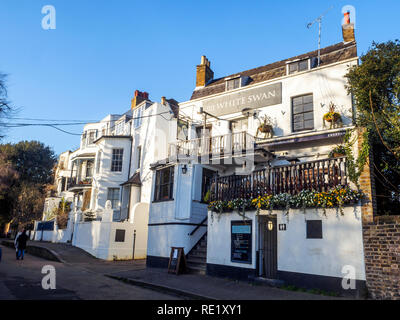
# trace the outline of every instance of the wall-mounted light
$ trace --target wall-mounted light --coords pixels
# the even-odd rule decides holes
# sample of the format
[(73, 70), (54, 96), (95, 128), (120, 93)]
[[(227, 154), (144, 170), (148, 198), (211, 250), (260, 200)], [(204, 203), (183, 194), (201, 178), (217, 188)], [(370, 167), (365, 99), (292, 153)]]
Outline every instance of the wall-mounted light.
[(187, 165), (186, 164), (182, 166), (182, 174), (186, 174), (187, 172)]

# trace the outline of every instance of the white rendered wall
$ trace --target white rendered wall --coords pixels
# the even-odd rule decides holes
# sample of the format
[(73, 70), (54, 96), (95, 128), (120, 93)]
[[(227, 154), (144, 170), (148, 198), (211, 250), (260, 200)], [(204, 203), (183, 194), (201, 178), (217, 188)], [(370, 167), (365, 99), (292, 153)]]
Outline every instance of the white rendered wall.
[[(277, 224), (286, 224), (286, 231), (278, 231), (278, 271), (283, 271), (343, 278), (342, 267), (348, 265), (355, 267), (357, 280), (365, 280), (365, 271), (362, 232), (362, 226), (360, 206), (344, 208), (344, 217), (335, 209), (327, 209), (326, 217), (321, 209), (307, 209), (306, 214), (300, 209), (291, 209), (288, 217), (280, 210), (273, 210), (272, 214), (277, 215)], [(219, 215), (214, 213), (214, 221), (211, 220), (211, 212), (209, 212), (207, 251), (207, 263), (255, 269), (255, 253), (258, 248), (258, 223), (255, 211), (246, 212), (246, 216), (253, 221), (253, 253), (251, 265), (231, 262), (231, 220), (239, 221), (244, 219), (235, 212)], [(306, 220), (322, 220), (323, 239), (306, 239)], [(265, 214), (269, 214), (268, 210)]]
[[(74, 234), (73, 245), (86, 251), (97, 258), (105, 260), (129, 260), (133, 258), (133, 242), (134, 228), (133, 224), (126, 222), (107, 222), (94, 221), (88, 222), (77, 223), (75, 229)], [(125, 230), (125, 242), (115, 242), (115, 235), (117, 229)]]
[(136, 235), (135, 240), (134, 259), (145, 259), (147, 255), (148, 230), (149, 210), (149, 204), (145, 203), (136, 203), (132, 209), (131, 215), (130, 219), (133, 224), (134, 231)]
[(256, 267), (256, 252), (258, 249), (257, 245), (258, 223), (255, 212), (246, 212), (247, 220), (252, 220), (252, 264), (231, 262), (231, 221), (243, 221), (243, 217), (234, 212), (221, 214), (222, 215), (212, 214), (209, 210), (208, 215), (207, 247), (207, 263), (212, 264), (223, 265), (242, 268), (255, 269)]
[[(325, 217), (321, 209), (308, 210), (306, 215), (302, 214), (302, 210), (291, 210), (288, 218), (281, 213), (277, 215), (278, 223), (287, 223), (287, 231), (278, 231), (278, 270), (285, 271), (336, 277), (343, 277), (342, 269), (346, 264), (354, 267), (356, 271), (356, 279), (361, 280), (365, 280), (365, 271), (363, 245), (362, 230), (361, 207), (358, 206), (354, 207), (346, 207), (343, 216), (338, 213), (336, 209), (328, 209)], [(305, 220), (322, 220), (322, 229), (323, 239), (306, 239), (306, 224)]]
[[(100, 170), (98, 172), (95, 170), (93, 182), (92, 195), (92, 208), (100, 210), (104, 210), (107, 199), (108, 192), (108, 188), (120, 188), (120, 201), (122, 189), (120, 185), (128, 180), (129, 166), (131, 147), (131, 141), (126, 138), (113, 138), (104, 138), (98, 142), (98, 147), (101, 152)], [(124, 149), (123, 157), (122, 170), (121, 172), (111, 172), (112, 152), (113, 148), (120, 148)], [(97, 159), (96, 164), (97, 166)]]
[(204, 234), (207, 230), (206, 227), (200, 227), (193, 236), (187, 236), (196, 227), (192, 225), (160, 225), (158, 226), (149, 226), (149, 235), (147, 255), (152, 256), (168, 258), (170, 257), (171, 247), (184, 247), (184, 253), (187, 254), (200, 239)]

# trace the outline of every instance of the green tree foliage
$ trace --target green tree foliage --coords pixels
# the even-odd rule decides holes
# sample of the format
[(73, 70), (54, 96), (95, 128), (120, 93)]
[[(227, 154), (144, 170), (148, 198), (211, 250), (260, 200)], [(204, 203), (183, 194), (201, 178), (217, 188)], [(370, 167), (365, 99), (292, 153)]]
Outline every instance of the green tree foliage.
[(16, 144), (4, 144), (0, 145), (0, 222), (6, 223), (10, 222), (15, 223), (27, 224), (41, 217), (48, 186), (52, 179), (54, 165), (57, 160), (52, 150), (41, 143), (36, 141), (22, 141)]
[(369, 51), (361, 57), (361, 64), (350, 69), (347, 75), (348, 81), (348, 92), (352, 94), (356, 100), (357, 110), (356, 121), (358, 126), (367, 127), (372, 148), (374, 163), (374, 173), (376, 184), (378, 206), (380, 213), (393, 213), (398, 214), (397, 209), (400, 202), (400, 42), (396, 40), (385, 43), (373, 43)]
[(45, 184), (50, 183), (52, 179), (52, 171), (56, 162), (56, 158), (53, 151), (42, 143), (37, 141), (22, 141), (16, 144), (6, 144), (0, 145), (0, 152), (6, 155), (8, 159), (13, 165), (15, 169), (18, 173), (22, 181), (28, 181), (32, 183)]

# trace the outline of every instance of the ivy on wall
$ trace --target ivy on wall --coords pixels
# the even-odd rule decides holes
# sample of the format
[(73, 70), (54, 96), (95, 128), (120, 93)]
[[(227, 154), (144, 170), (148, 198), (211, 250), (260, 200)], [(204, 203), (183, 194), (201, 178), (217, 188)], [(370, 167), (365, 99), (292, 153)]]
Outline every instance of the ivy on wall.
[(353, 145), (357, 142), (358, 138), (357, 137), (351, 138), (354, 130), (347, 130), (344, 139), (344, 144), (345, 154), (347, 158), (348, 176), (350, 181), (354, 183), (359, 190), (360, 186), (359, 183), (359, 179), (363, 170), (365, 166), (368, 161), (370, 152), (369, 135), (369, 131), (365, 130), (362, 134), (362, 142), (357, 159), (356, 160), (353, 151)]

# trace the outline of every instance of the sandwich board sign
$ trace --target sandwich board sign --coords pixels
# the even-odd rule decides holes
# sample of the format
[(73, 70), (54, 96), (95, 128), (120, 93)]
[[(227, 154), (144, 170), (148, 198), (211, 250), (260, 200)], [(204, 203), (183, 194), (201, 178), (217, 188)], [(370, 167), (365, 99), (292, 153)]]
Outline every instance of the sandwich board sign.
[(182, 247), (171, 247), (170, 260), (169, 259), (168, 269), (168, 273), (175, 273), (177, 276), (180, 272), (181, 273), (185, 272), (186, 266), (186, 259), (184, 253), (184, 248)]

